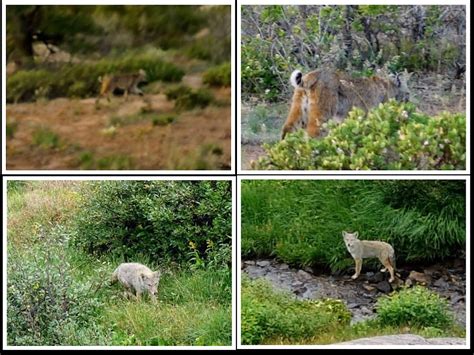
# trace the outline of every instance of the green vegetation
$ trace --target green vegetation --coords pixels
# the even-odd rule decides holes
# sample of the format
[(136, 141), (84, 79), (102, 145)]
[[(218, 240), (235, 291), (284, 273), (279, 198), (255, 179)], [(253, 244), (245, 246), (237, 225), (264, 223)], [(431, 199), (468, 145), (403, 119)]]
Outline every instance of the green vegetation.
[(223, 153), (223, 148), (220, 146), (213, 143), (206, 143), (201, 145), (193, 152), (188, 155), (184, 156), (182, 154), (178, 154), (172, 153), (169, 163), (172, 170), (209, 170), (222, 169), (222, 168), (219, 162), (219, 158)]
[(271, 285), (264, 281), (250, 281), (247, 277), (243, 277), (241, 290), (242, 300), (241, 306), (242, 310), (241, 319), (242, 324), (241, 333), (243, 344), (261, 344), (266, 338), (283, 337), (290, 342), (298, 342), (301, 338), (324, 331), (326, 332), (333, 328), (348, 324), (350, 320), (350, 313), (342, 301), (329, 299), (316, 301), (312, 300), (299, 301), (294, 299), (291, 294), (272, 291)]
[(109, 155), (99, 158), (95, 157), (93, 152), (86, 151), (81, 153), (78, 158), (78, 162), (81, 169), (86, 170), (95, 170), (99, 169), (106, 170), (129, 170), (133, 169), (134, 165), (132, 158), (126, 155), (118, 154)]
[(204, 73), (203, 78), (203, 82), (211, 86), (227, 86), (227, 87), (231, 85), (231, 64), (228, 62), (215, 67), (210, 68)]
[(315, 139), (308, 139), (302, 130), (287, 136), (284, 140), (273, 145), (264, 145), (268, 155), (258, 161), (256, 169), (301, 170), (314, 170), (318, 169), (335, 170), (428, 170), (436, 169), (447, 170), (464, 170), (466, 165), (466, 118), (464, 114), (455, 114), (443, 113), (438, 116), (433, 117), (417, 112), (411, 103), (400, 103), (392, 100), (371, 110), (366, 114), (360, 109), (354, 108), (341, 124), (331, 122), (322, 126), (330, 132), (326, 137)]
[(443, 329), (450, 327), (453, 323), (453, 317), (449, 312), (447, 300), (421, 286), (415, 286), (417, 287), (404, 289), (390, 296), (384, 296), (379, 299), (376, 306), (377, 310), (377, 318), (381, 323), (394, 326), (406, 326), (429, 327)]
[[(104, 181), (98, 182), (53, 181), (23, 182), (9, 181), (7, 187), (8, 195), (8, 218), (7, 343), (13, 345), (231, 345), (231, 258), (230, 239), (231, 227), (230, 213), (219, 212), (218, 207), (230, 212), (231, 190), (229, 182), (168, 181)], [(122, 297), (122, 287), (118, 284), (110, 286), (108, 279), (118, 264), (126, 261), (136, 261), (163, 272), (158, 291), (158, 302), (127, 300)], [(97, 248), (88, 253), (80, 242), (103, 245), (93, 227), (108, 235), (110, 250)], [(158, 222), (165, 232), (151, 242), (147, 242)], [(120, 243), (120, 234), (126, 230), (134, 241)], [(191, 217), (202, 225), (193, 229)], [(220, 231), (219, 240), (212, 234)], [(138, 239), (142, 249), (135, 245)]]
[(6, 136), (8, 139), (13, 138), (18, 128), (18, 122), (15, 120), (8, 120), (6, 124)]
[[(389, 241), (397, 252), (397, 264), (405, 262), (428, 262), (461, 256), (465, 248), (466, 211), (465, 206), (465, 182), (456, 180), (416, 180), (410, 181), (388, 180), (373, 181), (369, 180), (280, 180), (242, 181), (242, 257), (276, 257), (285, 262), (297, 266), (311, 265), (325, 268), (329, 267), (334, 271), (344, 269), (354, 264), (342, 241), (341, 231), (358, 231), (361, 239)], [(369, 259), (364, 265), (370, 265)]]
[(193, 89), (187, 86), (183, 85), (178, 85), (171, 87), (165, 91), (165, 95), (167, 96), (168, 100), (175, 100), (175, 109), (178, 111), (185, 111), (193, 109), (197, 107), (203, 108), (209, 105), (214, 99), (212, 92), (207, 89), (203, 88), (199, 89)]
[(175, 121), (177, 117), (176, 115), (170, 114), (162, 114), (160, 115), (156, 115), (156, 116), (152, 118), (152, 124), (155, 126), (165, 126)]
[[(333, 299), (313, 300), (297, 300), (292, 294), (274, 290), (270, 284), (264, 280), (252, 281), (244, 275), (242, 279), (241, 298), (242, 315), (241, 320), (241, 335), (242, 343), (246, 345), (267, 344), (281, 345), (286, 344), (294, 345), (301, 344), (328, 344), (366, 337), (397, 334), (407, 332), (426, 337), (465, 337), (465, 330), (449, 321), (451, 318), (444, 306), (447, 301), (420, 287), (394, 293), (390, 296), (385, 296), (379, 299), (379, 308), (375, 319), (365, 321), (350, 325), (350, 313), (342, 301)], [(433, 316), (429, 311), (434, 307)], [(383, 308), (383, 316), (378, 313)], [(420, 300), (416, 295), (421, 296)]]
[(278, 101), (286, 99), (292, 88), (286, 84), (293, 69), (313, 70), (321, 67), (345, 70), (363, 76), (370, 76), (375, 72), (375, 68), (386, 66), (393, 72), (409, 71), (442, 73), (458, 79), (465, 73), (466, 10), (464, 6), (416, 5), (403, 6), (391, 5), (273, 5), (267, 6), (249, 5), (242, 7), (242, 31), (241, 68), (242, 94), (244, 100), (252, 96), (267, 101)]
[(33, 131), (32, 136), (33, 144), (42, 148), (49, 149), (57, 149), (60, 145), (60, 139), (58, 135), (54, 132), (47, 128), (39, 127)]
[(10, 76), (7, 81), (7, 102), (29, 101), (40, 97), (49, 99), (62, 96), (77, 97), (89, 97), (98, 95), (99, 87), (98, 78), (108, 74), (136, 73), (141, 69), (145, 70), (148, 82), (159, 80), (170, 82), (179, 82), (184, 75), (184, 71), (173, 64), (163, 61), (162, 56), (157, 52), (150, 51), (139, 54), (133, 53), (117, 58), (106, 58), (93, 63), (58, 64), (46, 69), (21, 70)]

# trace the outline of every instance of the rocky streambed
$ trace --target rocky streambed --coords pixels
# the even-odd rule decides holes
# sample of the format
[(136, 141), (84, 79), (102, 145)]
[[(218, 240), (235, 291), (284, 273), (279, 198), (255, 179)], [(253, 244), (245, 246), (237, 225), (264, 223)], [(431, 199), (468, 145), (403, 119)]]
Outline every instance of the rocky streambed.
[(375, 317), (374, 307), (378, 297), (404, 284), (423, 284), (433, 291), (448, 299), (451, 308), (458, 323), (465, 327), (466, 323), (466, 301), (465, 297), (466, 289), (465, 267), (460, 263), (447, 266), (437, 264), (422, 269), (402, 268), (396, 269), (400, 277), (392, 285), (387, 282), (388, 275), (380, 272), (363, 271), (357, 280), (352, 280), (349, 275), (334, 275), (320, 274), (311, 268), (297, 269), (276, 260), (242, 260), (242, 271), (252, 279), (263, 278), (267, 280), (277, 289), (287, 290), (291, 292), (299, 299), (312, 299), (333, 298), (343, 300), (352, 314), (351, 324)]

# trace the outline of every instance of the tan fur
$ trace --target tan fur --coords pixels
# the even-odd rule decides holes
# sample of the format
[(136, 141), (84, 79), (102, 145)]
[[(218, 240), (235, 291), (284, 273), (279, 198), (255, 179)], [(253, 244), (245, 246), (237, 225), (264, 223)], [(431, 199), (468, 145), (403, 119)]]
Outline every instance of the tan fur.
[(282, 129), (282, 139), (284, 139), (287, 133), (292, 132), (300, 128), (306, 128), (309, 135), (314, 138), (320, 134), (320, 128), (322, 124), (332, 118), (342, 121), (353, 107), (358, 107), (366, 111), (375, 106), (392, 98), (402, 101), (407, 101), (409, 97), (408, 88), (406, 84), (411, 75), (406, 72), (399, 76), (388, 76), (384, 78), (380, 76), (376, 76), (369, 78), (353, 78), (346, 74), (338, 71), (316, 70), (303, 75), (298, 71), (292, 72), (291, 83), (295, 87), (290, 110), (286, 121)]
[(352, 277), (352, 279), (356, 279), (360, 275), (362, 264), (362, 260), (365, 258), (377, 257), (384, 266), (385, 268), (381, 270), (382, 272), (389, 271), (390, 275), (389, 283), (393, 282), (395, 279), (395, 255), (393, 247), (389, 243), (379, 241), (358, 240), (358, 232), (350, 233), (343, 231), (342, 233), (347, 249), (355, 261), (355, 273)]
[(96, 103), (105, 95), (110, 103), (110, 94), (114, 92), (116, 88), (123, 90), (126, 101), (129, 93), (140, 95), (143, 95), (142, 91), (137, 87), (140, 82), (146, 81), (146, 74), (144, 70), (140, 69), (138, 73), (134, 74), (120, 75), (107, 75), (103, 78), (99, 78), (101, 85), (99, 97), (97, 98)]

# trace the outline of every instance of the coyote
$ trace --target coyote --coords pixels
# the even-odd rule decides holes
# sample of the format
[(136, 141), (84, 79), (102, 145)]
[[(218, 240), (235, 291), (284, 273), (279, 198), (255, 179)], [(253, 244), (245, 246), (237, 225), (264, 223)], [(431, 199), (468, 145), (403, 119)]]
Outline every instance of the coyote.
[(115, 89), (119, 89), (124, 91), (125, 100), (127, 99), (129, 93), (136, 94), (142, 96), (143, 92), (137, 87), (140, 82), (146, 82), (146, 72), (141, 68), (137, 74), (117, 75), (107, 75), (103, 77), (104, 78), (99, 77), (99, 82), (101, 82), (100, 94), (96, 101), (96, 105), (103, 96), (107, 96), (107, 99), (110, 103), (110, 94), (114, 92)]
[(395, 75), (391, 74), (384, 78), (377, 76), (369, 78), (353, 78), (346, 74), (338, 71), (316, 70), (303, 75), (301, 71), (295, 70), (291, 75), (290, 81), (294, 89), (291, 107), (286, 121), (282, 129), (281, 139), (284, 139), (287, 133), (292, 132), (299, 128), (306, 128), (310, 137), (317, 137), (320, 133), (320, 125), (333, 117), (339, 122), (343, 120), (354, 106), (361, 108), (366, 111), (375, 106), (392, 98), (405, 102), (409, 100), (409, 92), (407, 83), (412, 74), (407, 72)]
[(356, 279), (360, 275), (362, 264), (362, 259), (367, 258), (377, 257), (385, 267), (385, 268), (380, 271), (384, 272), (388, 270), (390, 274), (389, 283), (393, 282), (395, 279), (394, 268), (395, 270), (395, 255), (393, 247), (389, 243), (378, 241), (358, 240), (358, 232), (350, 233), (343, 231), (342, 233), (345, 244), (349, 252), (355, 260), (355, 273), (352, 277), (352, 279)]
[(156, 271), (154, 272), (144, 265), (137, 263), (121, 263), (113, 273), (111, 279), (111, 284), (112, 284), (118, 281), (126, 288), (125, 292), (126, 296), (132, 296), (131, 289), (135, 292), (137, 300), (139, 300), (142, 293), (148, 292), (152, 300), (155, 301), (156, 299), (155, 295), (157, 291), (157, 287), (160, 281), (161, 271)]

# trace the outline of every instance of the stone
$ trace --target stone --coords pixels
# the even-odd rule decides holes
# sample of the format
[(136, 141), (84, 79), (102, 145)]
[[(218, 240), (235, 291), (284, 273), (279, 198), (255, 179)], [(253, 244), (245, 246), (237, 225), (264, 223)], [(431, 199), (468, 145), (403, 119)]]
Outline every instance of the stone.
[(250, 276), (248, 277), (254, 278), (263, 277), (267, 272), (266, 270), (261, 268), (257, 266), (249, 266), (245, 268), (245, 272)]
[(287, 270), (289, 269), (289, 265), (288, 265), (284, 263), (282, 264), (280, 264), (279, 267), (280, 270)]
[(347, 306), (348, 309), (352, 309), (359, 308), (360, 306), (360, 304), (356, 303), (348, 303)]
[(413, 281), (414, 281), (419, 284), (426, 285), (430, 283), (431, 282), (431, 278), (427, 275), (423, 273), (415, 271), (411, 271), (408, 277), (410, 279)]
[(313, 274), (314, 272), (312, 268), (310, 267), (304, 267), (304, 268), (303, 270), (308, 273)]
[(461, 301), (461, 300), (465, 301), (465, 296), (463, 295), (454, 295), (456, 296), (451, 295), (451, 303), (454, 304), (455, 304)]
[(389, 293), (391, 290), (391, 286), (389, 282), (387, 281), (382, 281), (378, 283), (375, 286), (378, 290), (385, 293)]
[(413, 285), (413, 281), (410, 279), (406, 279), (405, 284), (407, 287), (411, 287)]
[(366, 280), (370, 282), (371, 283), (377, 283), (383, 281), (384, 279), (385, 278), (383, 273), (382, 272), (372, 273), (374, 272), (369, 272), (367, 273), (366, 274)]
[(434, 338), (426, 339), (420, 336), (412, 334), (400, 334), (396, 335), (378, 336), (366, 338), (362, 338), (340, 343), (334, 343), (340, 345), (377, 345), (381, 346), (386, 345), (466, 345), (466, 338)]
[(270, 265), (270, 261), (266, 260), (260, 260), (262, 261), (258, 261), (257, 260), (256, 265), (262, 267), (266, 267)]
[(303, 286), (301, 287), (300, 287), (294, 290), (293, 293), (297, 294), (295, 295), (300, 295), (304, 294), (307, 290), (307, 288)]
[(312, 277), (309, 273), (303, 270), (299, 270), (296, 274), (297, 277), (301, 280), (310, 280)]
[(377, 290), (375, 289), (377, 288), (369, 285), (367, 285), (363, 284), (362, 287), (366, 290), (370, 292)]
[(253, 260), (247, 260), (243, 262), (243, 265), (247, 266), (251, 265), (255, 265), (257, 263)]
[(441, 278), (437, 280), (432, 284), (436, 287), (441, 288), (449, 288), (449, 283), (447, 282), (442, 278)]
[(299, 287), (303, 285), (304, 283), (300, 281), (296, 280), (292, 282), (291, 285), (296, 288), (297, 287)]

